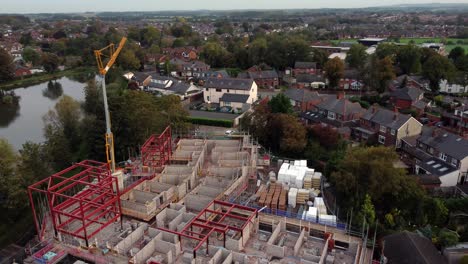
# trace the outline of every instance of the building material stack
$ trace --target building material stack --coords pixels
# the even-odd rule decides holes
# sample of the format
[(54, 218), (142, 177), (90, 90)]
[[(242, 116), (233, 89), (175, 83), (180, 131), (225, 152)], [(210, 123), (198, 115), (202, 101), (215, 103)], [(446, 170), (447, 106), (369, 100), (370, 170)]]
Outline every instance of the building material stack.
[(312, 188), (316, 189), (320, 189), (321, 180), (322, 174), (321, 172), (315, 172), (314, 174), (313, 172), (312, 181)]
[(282, 188), (281, 191), (279, 198), (278, 207), (279, 210), (286, 211), (287, 209), (287, 190), (286, 190)]
[(309, 199), (309, 190), (303, 189), (298, 189), (297, 194), (296, 203), (301, 205), (306, 204)]

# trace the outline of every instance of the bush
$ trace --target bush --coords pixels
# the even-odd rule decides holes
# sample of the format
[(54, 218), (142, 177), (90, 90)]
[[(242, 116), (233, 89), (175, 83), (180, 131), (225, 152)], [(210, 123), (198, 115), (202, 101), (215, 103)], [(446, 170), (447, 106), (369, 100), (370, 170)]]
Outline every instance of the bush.
[(212, 126), (227, 127), (231, 127), (233, 126), (233, 122), (232, 120), (216, 119), (204, 118), (194, 117), (190, 117), (189, 119), (192, 124), (203, 125)]

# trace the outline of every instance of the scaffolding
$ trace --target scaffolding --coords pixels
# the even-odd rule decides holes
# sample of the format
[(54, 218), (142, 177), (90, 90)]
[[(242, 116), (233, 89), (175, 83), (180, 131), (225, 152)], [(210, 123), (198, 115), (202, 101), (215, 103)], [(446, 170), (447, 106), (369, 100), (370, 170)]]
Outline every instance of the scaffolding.
[[(114, 222), (119, 220), (121, 216), (120, 193), (117, 178), (112, 177), (108, 164), (89, 160), (85, 160), (40, 181), (28, 187), (28, 193), (33, 214), (35, 226), (39, 235), (39, 239), (42, 239), (46, 227), (46, 223), (44, 219), (50, 216), (54, 232), (56, 237), (60, 237), (66, 235), (83, 240), (88, 248), (89, 240), (105, 228)], [(44, 200), (37, 199), (42, 196), (45, 197), (47, 208), (44, 208)]]

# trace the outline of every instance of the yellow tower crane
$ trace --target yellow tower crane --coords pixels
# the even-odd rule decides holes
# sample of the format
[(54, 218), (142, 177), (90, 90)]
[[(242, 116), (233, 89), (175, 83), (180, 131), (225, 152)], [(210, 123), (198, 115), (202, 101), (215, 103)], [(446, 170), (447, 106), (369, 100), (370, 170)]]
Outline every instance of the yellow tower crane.
[[(114, 148), (114, 140), (113, 135), (111, 131), (111, 124), (109, 111), (108, 106), (105, 79), (106, 74), (115, 62), (125, 43), (127, 38), (123, 37), (120, 42), (116, 50), (115, 44), (111, 44), (99, 50), (95, 50), (94, 52), (97, 62), (99, 73), (102, 79), (102, 84), (104, 107), (105, 112), (106, 128), (105, 141), (107, 162), (110, 166), (112, 173), (115, 172), (115, 165), (116, 167)], [(109, 58), (108, 62), (104, 65), (103, 61), (103, 57), (107, 57)]]

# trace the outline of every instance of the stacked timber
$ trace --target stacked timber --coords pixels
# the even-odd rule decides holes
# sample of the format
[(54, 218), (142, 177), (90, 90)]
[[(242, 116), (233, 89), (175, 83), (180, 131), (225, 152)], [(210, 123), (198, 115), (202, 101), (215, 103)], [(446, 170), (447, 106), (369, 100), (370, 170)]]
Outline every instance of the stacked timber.
[(320, 189), (320, 186), (322, 174), (321, 172), (315, 172), (312, 177), (312, 188), (319, 189)]

